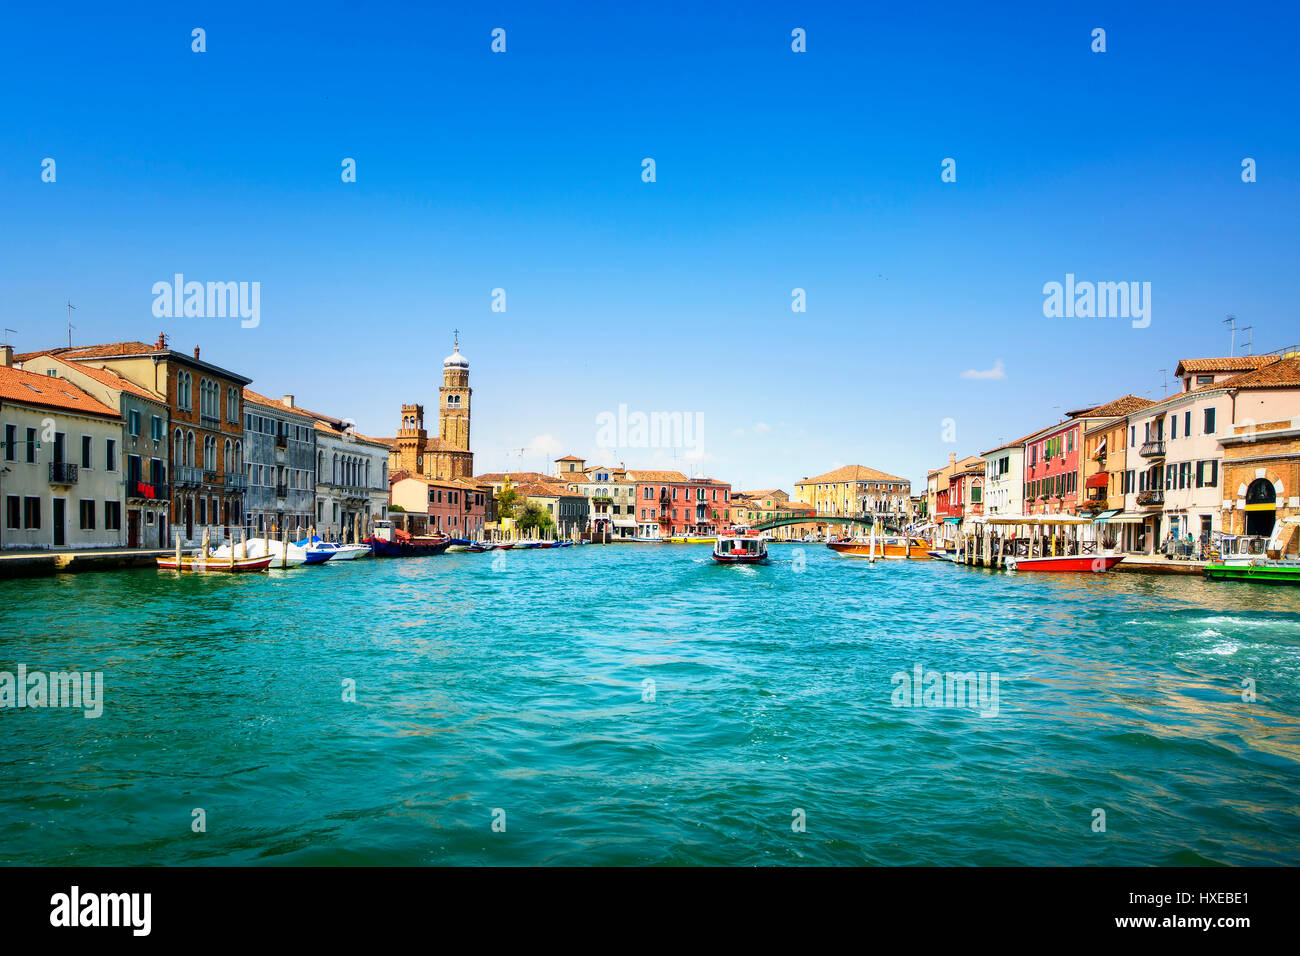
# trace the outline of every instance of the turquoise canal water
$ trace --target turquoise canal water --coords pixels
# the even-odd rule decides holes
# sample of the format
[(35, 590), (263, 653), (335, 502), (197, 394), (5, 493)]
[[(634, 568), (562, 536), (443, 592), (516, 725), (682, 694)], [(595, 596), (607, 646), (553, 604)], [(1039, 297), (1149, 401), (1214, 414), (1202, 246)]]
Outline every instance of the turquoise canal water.
[[(103, 671), (105, 708), (97, 720), (70, 709), (0, 709), (0, 862), (14, 864), (1295, 864), (1300, 862), (1300, 590), (1146, 575), (1065, 576), (995, 573), (937, 564), (846, 561), (817, 546), (777, 546), (767, 568), (714, 567), (706, 547), (648, 545), (371, 561), (228, 579), (133, 571), (4, 582), (0, 669)], [(998, 676), (996, 716), (968, 707), (894, 707), (895, 674), (930, 669)], [(206, 813), (206, 832), (191, 831), (195, 807)], [(1254, 679), (1257, 700), (1244, 703), (1242, 680)], [(1105, 810), (1105, 832), (1093, 832), (1094, 809)], [(356, 703), (342, 700), (347, 679), (356, 681)]]

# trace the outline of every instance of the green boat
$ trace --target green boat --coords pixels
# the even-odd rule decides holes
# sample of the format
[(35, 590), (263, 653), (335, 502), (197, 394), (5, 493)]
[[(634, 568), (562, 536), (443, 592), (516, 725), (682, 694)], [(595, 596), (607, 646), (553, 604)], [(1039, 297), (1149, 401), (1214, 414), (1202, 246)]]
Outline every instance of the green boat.
[(1207, 564), (1204, 568), (1205, 577), (1212, 580), (1233, 581), (1248, 581), (1260, 583), (1300, 585), (1300, 563), (1261, 562), (1257, 564), (1241, 565), (1232, 565), (1219, 563)]
[(1280, 560), (1267, 557), (1268, 540), (1261, 536), (1225, 535), (1220, 538), (1221, 559), (1205, 565), (1204, 570), (1205, 577), (1212, 580), (1233, 581), (1247, 581), (1272, 584), (1300, 584), (1300, 561), (1290, 559)]

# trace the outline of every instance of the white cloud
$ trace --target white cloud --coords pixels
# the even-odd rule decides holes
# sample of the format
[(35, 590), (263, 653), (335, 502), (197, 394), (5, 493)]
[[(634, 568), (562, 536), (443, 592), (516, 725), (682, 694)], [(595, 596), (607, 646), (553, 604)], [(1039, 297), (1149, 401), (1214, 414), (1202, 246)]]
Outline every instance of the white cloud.
[(753, 428), (755, 434), (761, 435), (769, 433), (771, 430), (771, 426), (764, 422), (757, 422)]
[(997, 359), (993, 368), (984, 370), (969, 369), (961, 373), (961, 377), (965, 379), (976, 380), (1002, 380), (1006, 378), (1003, 360)]

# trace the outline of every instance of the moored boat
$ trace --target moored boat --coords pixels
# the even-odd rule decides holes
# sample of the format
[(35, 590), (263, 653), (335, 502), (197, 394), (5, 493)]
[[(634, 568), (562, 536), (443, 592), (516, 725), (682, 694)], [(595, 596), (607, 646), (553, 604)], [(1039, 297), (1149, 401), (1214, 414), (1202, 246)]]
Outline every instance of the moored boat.
[(1024, 557), (1006, 556), (1003, 566), (1010, 570), (1024, 571), (1102, 573), (1112, 569), (1123, 560), (1124, 555), (1102, 554), (1077, 554), (1037, 557)]
[(714, 562), (721, 564), (762, 564), (768, 561), (767, 539), (760, 531), (736, 528), (719, 534), (715, 540), (712, 555)]
[(830, 540), (826, 546), (833, 551), (844, 556), (890, 559), (930, 560), (934, 558), (929, 543), (918, 537), (898, 535), (888, 535), (877, 538), (860, 536), (849, 539)]
[(1252, 564), (1227, 564), (1218, 562), (1207, 564), (1202, 571), (1207, 579), (1219, 581), (1244, 581), (1258, 583), (1300, 585), (1300, 562), (1262, 560)]
[(448, 535), (424, 536), (414, 536), (400, 529), (394, 527), (390, 520), (377, 520), (375, 524), (375, 532), (363, 542), (371, 546), (376, 557), (432, 556), (444, 553), (452, 541)]
[(158, 569), (182, 572), (207, 573), (242, 573), (267, 571), (273, 559), (270, 555), (254, 558), (231, 558), (228, 554), (223, 560), (212, 555), (192, 554), (194, 555), (173, 555), (161, 556), (156, 559)]
[[(306, 564), (307, 556), (304, 549), (292, 543), (284, 543), (271, 537), (259, 538), (254, 537), (235, 545), (235, 555), (237, 559), (241, 558), (256, 559), (264, 557), (270, 557), (270, 567), (275, 569), (294, 568)], [(228, 561), (230, 556), (231, 542), (225, 542), (212, 552), (211, 559)]]

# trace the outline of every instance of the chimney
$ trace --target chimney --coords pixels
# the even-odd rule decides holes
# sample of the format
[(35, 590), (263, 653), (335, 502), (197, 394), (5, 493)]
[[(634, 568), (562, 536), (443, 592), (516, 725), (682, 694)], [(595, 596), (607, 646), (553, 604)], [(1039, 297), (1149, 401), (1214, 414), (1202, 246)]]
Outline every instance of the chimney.
[(194, 357), (197, 361), (200, 357), (200, 347), (196, 345), (194, 349)]
[(11, 368), (13, 365), (13, 356), (14, 354), (12, 346), (6, 344), (0, 347), (0, 367)]
[(294, 400), (295, 396), (291, 394), (287, 394), (283, 396), (282, 401), (283, 404), (289, 407), (295, 407)]
[(164, 350), (167, 346), (167, 339), (164, 333), (160, 332), (154, 347), (158, 350)]
[(955, 470), (956, 461), (956, 457), (955, 453), (950, 452), (949, 457), (949, 468)]

